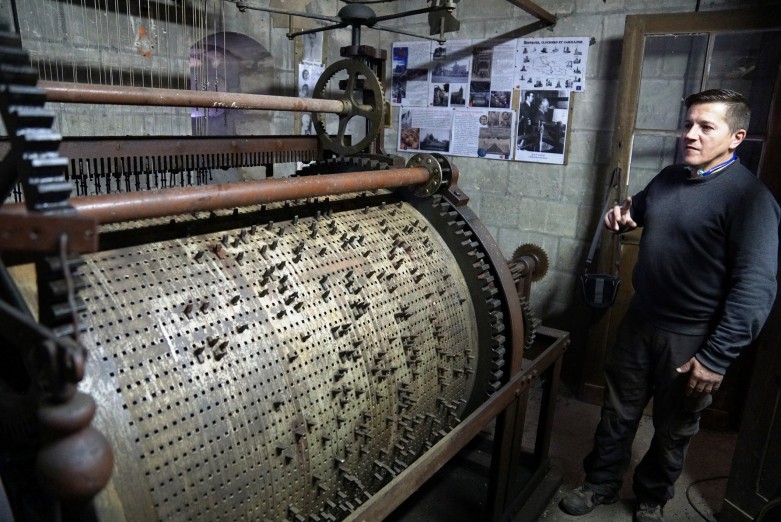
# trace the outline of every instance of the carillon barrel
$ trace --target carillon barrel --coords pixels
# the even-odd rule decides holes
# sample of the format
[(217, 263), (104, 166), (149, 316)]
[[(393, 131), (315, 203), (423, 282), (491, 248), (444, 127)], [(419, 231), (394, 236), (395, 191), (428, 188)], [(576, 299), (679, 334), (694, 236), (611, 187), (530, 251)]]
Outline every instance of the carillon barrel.
[(420, 199), (385, 192), (332, 199), (302, 201), (106, 227), (102, 235), (106, 250), (84, 257), (84, 344), (90, 352), (82, 388), (100, 405), (93, 425), (109, 437), (117, 462), (111, 483), (95, 500), (101, 520), (337, 520), (343, 518), (422, 454), (499, 385), (504, 349), (502, 306), (491, 289), (491, 267), (465, 221), (440, 197)]

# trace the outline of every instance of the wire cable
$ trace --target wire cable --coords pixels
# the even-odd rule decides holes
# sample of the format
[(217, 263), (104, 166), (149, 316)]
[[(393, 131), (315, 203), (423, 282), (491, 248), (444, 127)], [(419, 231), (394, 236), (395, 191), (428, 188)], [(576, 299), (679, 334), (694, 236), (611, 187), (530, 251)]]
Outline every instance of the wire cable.
[(699, 515), (707, 522), (717, 522), (716, 519), (712, 518), (708, 515), (704, 513), (697, 508), (691, 498), (690, 493), (691, 488), (696, 485), (701, 483), (719, 480), (723, 480), (728, 479), (728, 476), (716, 476), (697, 480), (690, 483), (687, 487), (685, 491), (686, 498), (690, 505), (695, 511)]

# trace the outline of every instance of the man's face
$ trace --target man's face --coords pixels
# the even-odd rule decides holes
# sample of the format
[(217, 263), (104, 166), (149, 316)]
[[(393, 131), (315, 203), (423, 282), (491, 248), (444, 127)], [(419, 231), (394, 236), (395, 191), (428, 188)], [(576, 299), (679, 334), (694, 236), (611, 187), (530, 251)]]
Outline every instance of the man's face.
[(693, 105), (688, 110), (681, 137), (684, 162), (692, 168), (707, 170), (729, 159), (735, 149), (742, 141), (745, 136), (745, 130), (731, 131), (726, 120), (727, 105), (723, 103), (706, 103)]

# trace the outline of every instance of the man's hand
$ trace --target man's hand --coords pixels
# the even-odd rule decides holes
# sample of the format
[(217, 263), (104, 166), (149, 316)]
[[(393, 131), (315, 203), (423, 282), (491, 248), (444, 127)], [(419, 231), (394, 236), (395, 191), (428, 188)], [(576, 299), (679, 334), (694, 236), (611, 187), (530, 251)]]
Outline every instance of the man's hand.
[(706, 368), (693, 356), (688, 362), (675, 370), (679, 373), (685, 373), (690, 372), (686, 390), (686, 395), (710, 393), (714, 393), (718, 390), (723, 379), (723, 375), (711, 371)]
[(622, 231), (622, 232), (632, 230), (638, 227), (631, 217), (630, 210), (632, 203), (631, 197), (627, 197), (622, 205), (614, 205), (612, 209), (608, 210), (604, 217), (604, 225), (610, 230), (615, 232)]

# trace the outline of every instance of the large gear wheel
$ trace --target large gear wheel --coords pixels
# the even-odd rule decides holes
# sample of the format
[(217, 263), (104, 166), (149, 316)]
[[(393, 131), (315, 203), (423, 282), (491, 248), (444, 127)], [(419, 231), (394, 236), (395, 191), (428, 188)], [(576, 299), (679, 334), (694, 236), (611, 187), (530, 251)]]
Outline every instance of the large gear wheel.
[[(317, 134), (324, 148), (341, 155), (348, 155), (361, 152), (379, 135), (383, 124), (384, 102), (384, 92), (375, 74), (365, 63), (350, 58), (336, 62), (325, 69), (315, 85), (313, 99), (335, 99), (343, 101), (345, 105), (344, 111), (338, 115), (338, 130), (334, 136), (327, 134), (326, 129), (325, 114), (313, 114), (313, 120)], [(346, 143), (348, 123), (354, 118), (362, 118), (366, 120), (366, 134), (359, 142), (352, 144)], [(363, 92), (363, 99), (355, 97), (357, 92)], [(374, 100), (366, 100), (367, 94)], [(346, 72), (347, 78), (343, 78)]]

